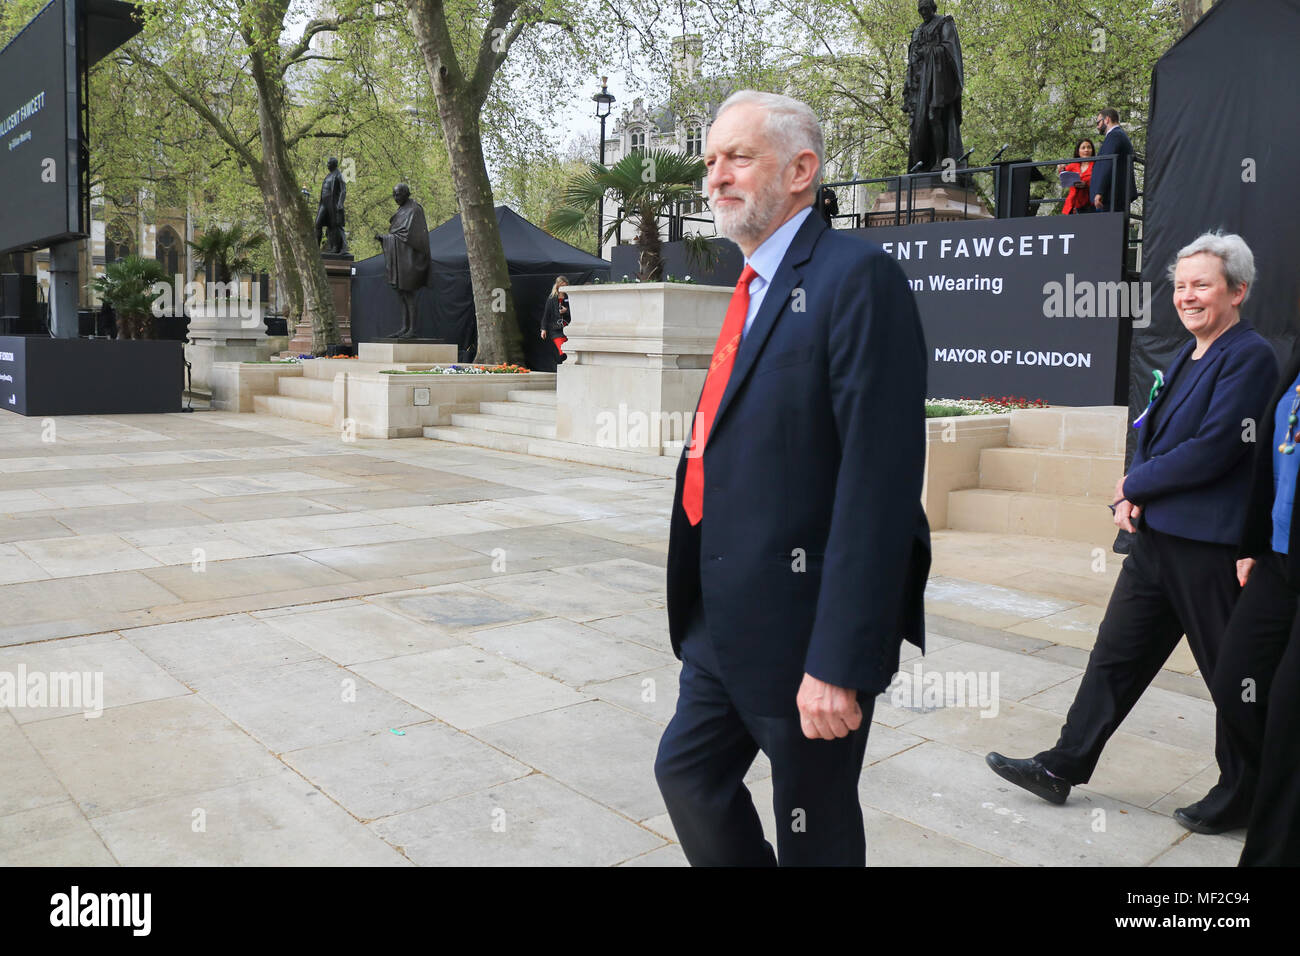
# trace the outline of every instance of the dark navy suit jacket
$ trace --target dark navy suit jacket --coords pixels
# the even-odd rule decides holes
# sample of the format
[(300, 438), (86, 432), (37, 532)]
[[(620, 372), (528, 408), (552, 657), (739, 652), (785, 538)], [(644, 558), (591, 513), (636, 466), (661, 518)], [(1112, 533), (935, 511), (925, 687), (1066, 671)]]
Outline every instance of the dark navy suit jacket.
[[(1196, 341), (1188, 342), (1169, 367), (1166, 384), (1139, 430), (1137, 447), (1124, 482), (1125, 497), (1142, 507), (1145, 524), (1164, 533), (1200, 541), (1238, 545), (1242, 536), (1252, 485), (1255, 443), (1271, 444), (1273, 426), (1267, 406), (1277, 382), (1278, 366), (1273, 347), (1248, 324), (1241, 321), (1214, 341), (1200, 361), (1190, 360)], [(1173, 405), (1165, 402), (1178, 376), (1190, 376)]]
[[(1137, 191), (1133, 162), (1135, 150), (1126, 132), (1120, 126), (1114, 126), (1106, 136), (1098, 152), (1098, 159), (1093, 168), (1089, 198), (1100, 194), (1104, 203), (1102, 211), (1125, 211), (1136, 197)], [(1112, 207), (1111, 182), (1117, 162), (1124, 177), (1117, 185)], [(1108, 156), (1113, 158), (1102, 159)]]
[(795, 716), (797, 690), (805, 672), (828, 683), (873, 695), (886, 689), (897, 670), (902, 638), (923, 646), (923, 590), (930, 563), (929, 530), (920, 501), (926, 447), (924, 413), (926, 359), (921, 325), (913, 296), (900, 266), (876, 244), (828, 228), (819, 215), (809, 215), (797, 232), (742, 343), (704, 451), (703, 522), (692, 528), (680, 504), (688, 451), (679, 462), (668, 553), (667, 607), (672, 645), (678, 656), (692, 608), (701, 598), (723, 685), (739, 709), (762, 715)]

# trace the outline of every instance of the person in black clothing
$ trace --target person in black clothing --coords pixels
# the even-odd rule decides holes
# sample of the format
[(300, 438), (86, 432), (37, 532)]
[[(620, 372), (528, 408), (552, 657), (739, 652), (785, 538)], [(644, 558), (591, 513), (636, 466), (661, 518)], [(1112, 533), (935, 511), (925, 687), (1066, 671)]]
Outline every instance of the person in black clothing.
[[(1297, 533), (1295, 500), (1300, 461), (1297, 445), (1297, 418), (1300, 414), (1300, 352), (1294, 354), (1259, 426), (1254, 477), (1237, 568), (1238, 582), (1244, 587), (1226, 629), (1222, 654), (1210, 686), (1221, 720), (1246, 766), (1236, 812), (1248, 814), (1247, 835), (1240, 866), (1300, 865), (1300, 615), (1300, 537)], [(1200, 808), (1223, 802), (1218, 786), (1194, 806)]]
[(549, 339), (554, 343), (558, 353), (557, 364), (561, 364), (568, 359), (561, 346), (567, 339), (564, 329), (570, 323), (569, 303), (563, 290), (567, 283), (567, 277), (562, 275), (557, 277), (546, 303), (540, 334), (542, 339)]
[(818, 189), (816, 208), (826, 223), (828, 228), (833, 228), (833, 217), (839, 215), (838, 199), (834, 190), (824, 184)]

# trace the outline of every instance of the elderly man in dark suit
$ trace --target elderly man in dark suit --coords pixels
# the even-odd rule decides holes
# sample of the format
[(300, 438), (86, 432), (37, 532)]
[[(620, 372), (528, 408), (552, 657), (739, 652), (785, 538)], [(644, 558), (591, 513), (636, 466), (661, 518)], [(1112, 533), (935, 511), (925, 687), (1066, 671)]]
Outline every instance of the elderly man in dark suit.
[[(902, 639), (923, 644), (922, 595), (930, 559), (928, 528), (920, 502), (924, 456), (925, 351), (916, 304), (899, 265), (875, 244), (829, 229), (813, 209), (824, 143), (817, 119), (805, 104), (787, 97), (741, 90), (721, 105), (705, 146), (709, 195), (718, 231), (738, 242), (746, 263), (723, 324), (697, 410), (692, 437), (678, 467), (668, 555), (668, 614), (672, 648), (683, 661), (677, 710), (661, 741), (654, 771), (687, 860), (696, 865), (865, 864), (865, 840), (858, 785), (874, 701), (897, 671)], [(760, 748), (772, 762), (777, 851), (767, 842), (743, 778)]]
[(1093, 172), (1091, 183), (1093, 205), (1099, 211), (1126, 211), (1137, 194), (1133, 161), (1135, 150), (1127, 134), (1119, 124), (1118, 112), (1110, 107), (1101, 111), (1096, 118), (1097, 132), (1104, 137)]

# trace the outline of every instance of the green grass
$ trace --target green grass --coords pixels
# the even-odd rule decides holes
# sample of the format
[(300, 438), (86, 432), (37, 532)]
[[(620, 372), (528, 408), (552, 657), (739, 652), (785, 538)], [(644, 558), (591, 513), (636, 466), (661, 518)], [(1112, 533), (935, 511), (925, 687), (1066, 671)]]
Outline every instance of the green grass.
[(926, 404), (925, 411), (926, 418), (961, 416), (971, 414), (968, 410), (956, 405), (932, 405)]

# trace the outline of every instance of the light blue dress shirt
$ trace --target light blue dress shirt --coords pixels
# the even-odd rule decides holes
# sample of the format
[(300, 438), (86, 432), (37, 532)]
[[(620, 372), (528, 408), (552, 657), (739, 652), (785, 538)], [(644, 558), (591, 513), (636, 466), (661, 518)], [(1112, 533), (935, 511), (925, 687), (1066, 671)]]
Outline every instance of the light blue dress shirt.
[(761, 306), (765, 293), (782, 261), (795, 235), (813, 209), (809, 206), (798, 211), (775, 231), (756, 249), (751, 257), (746, 257), (745, 264), (751, 266), (758, 275), (749, 282), (749, 305), (741, 340), (748, 332)]

